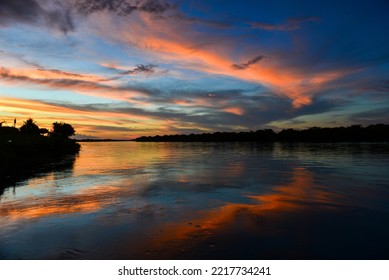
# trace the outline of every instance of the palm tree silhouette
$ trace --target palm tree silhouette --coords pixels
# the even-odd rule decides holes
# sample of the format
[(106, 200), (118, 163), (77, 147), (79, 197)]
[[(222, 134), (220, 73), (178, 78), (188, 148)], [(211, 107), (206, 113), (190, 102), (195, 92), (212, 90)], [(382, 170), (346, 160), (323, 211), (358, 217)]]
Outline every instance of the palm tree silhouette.
[(30, 134), (34, 134), (36, 135), (40, 133), (39, 131), (39, 127), (37, 126), (35, 121), (31, 118), (30, 118), (23, 122), (24, 124), (20, 127), (20, 131), (23, 133)]

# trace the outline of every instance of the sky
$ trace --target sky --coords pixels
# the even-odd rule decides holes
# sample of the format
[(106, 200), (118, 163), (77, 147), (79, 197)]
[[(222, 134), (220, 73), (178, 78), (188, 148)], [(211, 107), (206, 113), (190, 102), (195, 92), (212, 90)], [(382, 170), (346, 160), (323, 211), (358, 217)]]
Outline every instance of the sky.
[(287, 128), (301, 129), (316, 126), (328, 127), (364, 124), (389, 123), (389, 4), (388, 0), (352, 1), (319, 1), (147, 0), (0, 0), (0, 120), (11, 126), (16, 117), (18, 127), (28, 118), (33, 118), (40, 127), (50, 128), (53, 122), (62, 121), (73, 125), (79, 137), (94, 138), (130, 139), (147, 135), (184, 134), (222, 131), (246, 131), (270, 128), (276, 130)]

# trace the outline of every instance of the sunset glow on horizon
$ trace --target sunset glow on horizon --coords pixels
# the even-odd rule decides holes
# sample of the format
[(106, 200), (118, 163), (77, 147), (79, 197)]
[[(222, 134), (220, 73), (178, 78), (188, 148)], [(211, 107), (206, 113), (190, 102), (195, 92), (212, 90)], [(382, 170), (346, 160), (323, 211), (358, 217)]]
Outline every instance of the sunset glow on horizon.
[(328, 1), (321, 3), (310, 1), (262, 1), (182, 0), (5, 0), (0, 2), (0, 121), (11, 127), (16, 117), (18, 128), (26, 118), (33, 118), (39, 126), (49, 128), (53, 122), (63, 121), (73, 125), (79, 138), (94, 138), (132, 139), (140, 136), (197, 133), (220, 131), (245, 131), (261, 129), (304, 128), (315, 126), (342, 126), (361, 124), (389, 123), (389, 35), (388, 1), (379, 0), (357, 3), (353, 1)]

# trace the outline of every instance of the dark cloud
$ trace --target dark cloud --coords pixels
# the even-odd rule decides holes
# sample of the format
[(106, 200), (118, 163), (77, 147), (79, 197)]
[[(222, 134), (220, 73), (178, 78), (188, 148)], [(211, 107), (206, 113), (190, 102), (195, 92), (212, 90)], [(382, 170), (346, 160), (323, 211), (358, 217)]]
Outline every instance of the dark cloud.
[(154, 14), (159, 14), (165, 12), (173, 6), (170, 3), (164, 0), (79, 0), (72, 3), (72, 4), (77, 11), (83, 14), (89, 14), (102, 11), (108, 11), (116, 13), (117, 15), (124, 16), (128, 15), (135, 11), (139, 11), (146, 12)]
[(42, 7), (34, 0), (25, 0), (27, 1), (19, 0), (4, 0), (0, 2), (0, 19), (2, 23), (10, 19), (14, 19), (19, 21), (32, 22), (36, 20), (37, 15), (43, 11)]
[(167, 1), (157, 0), (146, 0), (148, 1), (143, 1), (143, 3), (139, 6), (139, 10), (152, 13), (162, 13), (172, 7)]
[(76, 0), (52, 1), (48, 4), (46, 0), (0, 0), (0, 25), (6, 25), (18, 22), (28, 24), (41, 25), (61, 31), (66, 34), (75, 30), (74, 17), (77, 14), (86, 16), (98, 12), (107, 12), (122, 16), (127, 16), (135, 12), (142, 12), (154, 15), (154, 19), (165, 20), (169, 20), (183, 24), (201, 24), (213, 27), (220, 28), (230, 27), (232, 24), (213, 21), (205, 20), (183, 14), (178, 9), (176, 5), (167, 0)]
[(127, 1), (123, 0), (85, 0), (81, 1), (75, 1), (73, 5), (75, 9), (79, 12), (83, 14), (89, 14), (101, 11), (108, 11), (117, 13), (119, 15), (126, 15), (132, 12), (137, 9), (137, 7), (127, 3)]
[(123, 75), (128, 75), (145, 74), (151, 74), (155, 72), (156, 65), (148, 64), (146, 65), (140, 64), (136, 66), (136, 68), (129, 70), (121, 72), (119, 73)]
[(380, 123), (385, 124), (389, 124), (389, 107), (385, 107), (385, 108), (374, 109), (361, 112), (350, 115), (348, 118), (351, 123), (355, 123), (365, 125), (375, 124)]
[(192, 17), (184, 14), (179, 11), (176, 6), (169, 1), (165, 0), (82, 0), (72, 1), (71, 7), (79, 13), (86, 15), (98, 12), (105, 11), (111, 12), (121, 16), (126, 16), (136, 11), (149, 13), (154, 15), (155, 19), (164, 20), (169, 20), (183, 24), (200, 24), (218, 28), (224, 28), (231, 27), (232, 23), (219, 22), (210, 20), (206, 20), (195, 17)]
[[(314, 99), (312, 104), (300, 109), (293, 109), (291, 102), (288, 98), (273, 95), (269, 92), (268, 94), (251, 96), (247, 96), (243, 90), (228, 91), (214, 92), (209, 97), (209, 92), (186, 93), (182, 94), (189, 100), (198, 98), (199, 97), (203, 98), (208, 96), (211, 105), (214, 98), (219, 98), (225, 101), (223, 104), (216, 104), (212, 107), (191, 107), (190, 110), (181, 110), (174, 105), (173, 99), (158, 97), (158, 93), (152, 93), (142, 101), (153, 103), (157, 107), (151, 111), (144, 108), (136, 108), (130, 103), (123, 102), (115, 104), (82, 104), (62, 103), (45, 101), (44, 103), (63, 107), (81, 111), (96, 112), (107, 112), (124, 114), (130, 117), (124, 121), (127, 123), (131, 116), (140, 116), (151, 118), (170, 120), (187, 124), (192, 127), (199, 127), (196, 129), (188, 129), (180, 127), (171, 127), (169, 128), (177, 133), (198, 133), (205, 132), (200, 129), (206, 129), (211, 131), (230, 130), (247, 130), (254, 130), (263, 128), (273, 121), (291, 121), (291, 124), (297, 124), (297, 120), (292, 120), (300, 116), (316, 114), (331, 111), (344, 105), (337, 100)], [(244, 108), (244, 113), (241, 115), (232, 114), (223, 110), (229, 107), (233, 107)], [(112, 127), (112, 130), (128, 131), (132, 131), (131, 127), (120, 128)]]
[(188, 101), (188, 105), (192, 100), (196, 105), (196, 99), (200, 98), (204, 99), (208, 99), (210, 104), (213, 104), (220, 101), (228, 103), (234, 100), (245, 99), (245, 97), (243, 94), (245, 91), (241, 89), (212, 90), (197, 89), (185, 89), (182, 87), (166, 89), (156, 88), (152, 88), (145, 86), (140, 86), (139, 89), (147, 91), (151, 93), (147, 100), (148, 102), (157, 103), (169, 103), (173, 104), (177, 100), (181, 100)]
[(334, 99), (324, 98), (320, 96), (317, 96), (312, 99), (312, 103), (308, 105), (303, 106), (296, 110), (295, 111), (296, 116), (308, 115), (312, 115), (317, 114), (328, 112), (338, 108), (342, 107), (348, 103), (349, 103), (349, 100), (345, 99), (336, 98)]
[(270, 31), (290, 31), (295, 30), (301, 28), (301, 24), (305, 22), (315, 22), (319, 21), (319, 17), (300, 17), (298, 18), (292, 18), (288, 19), (285, 23), (281, 24), (272, 24), (260, 22), (254, 22), (250, 23), (251, 27), (255, 29), (260, 29)]
[(131, 115), (143, 116), (161, 119), (171, 119), (181, 122), (195, 124), (201, 127), (205, 127), (209, 129), (217, 130), (221, 125), (227, 127), (233, 124), (251, 129), (275, 120), (285, 119), (291, 116), (290, 110), (290, 104), (288, 100), (277, 97), (260, 97), (256, 96), (250, 97), (238, 95), (235, 100), (231, 98), (228, 102), (231, 106), (245, 106), (246, 114), (241, 116), (236, 115), (223, 111), (223, 107), (217, 107), (207, 108), (193, 107), (190, 111), (178, 110), (172, 107), (168, 103), (172, 100), (164, 99), (160, 99), (158, 103), (152, 94), (149, 99), (144, 100), (160, 106), (157, 109), (150, 111), (140, 108), (134, 108), (130, 103), (123, 103), (112, 106), (108, 106), (105, 104), (89, 104), (85, 105), (71, 104), (61, 104), (45, 102), (46, 103), (82, 111), (101, 112), (112, 112)]
[(102, 125), (96, 125), (92, 126), (93, 130), (85, 130), (90, 133), (94, 133), (102, 131), (107, 131), (124, 132), (132, 132), (141, 131), (145, 131), (145, 129), (137, 129), (129, 127), (110, 126)]
[(66, 8), (58, 2), (53, 2), (49, 9), (38, 0), (0, 0), (0, 25), (6, 25), (14, 22), (18, 22), (30, 24), (42, 24), (61, 31), (66, 34), (67, 33), (74, 30), (74, 25), (70, 14), (70, 10)]
[(366, 87), (366, 89), (371, 90), (382, 92), (389, 92), (389, 80), (383, 80), (378, 82), (377, 82), (374, 84)]
[(121, 16), (125, 16), (130, 14), (135, 11), (145, 12), (158, 15), (163, 13), (173, 7), (168, 1), (162, 0), (78, 0), (52, 1), (48, 3), (43, 0), (0, 0), (0, 25), (7, 25), (16, 22), (37, 25), (42, 25), (59, 30), (65, 34), (75, 30), (75, 26), (73, 22), (73, 14), (78, 13), (86, 15), (97, 12), (106, 11), (114, 13)]
[(176, 22), (180, 22), (180, 24), (193, 24), (204, 25), (213, 28), (223, 28), (221, 29), (233, 27), (232, 26), (234, 25), (230, 22), (224, 22), (211, 20), (207, 20), (189, 16), (178, 12), (175, 13), (167, 15), (158, 15), (157, 14), (156, 19), (166, 20), (170, 20)]
[(232, 67), (237, 70), (244, 70), (248, 68), (252, 65), (257, 63), (265, 57), (262, 55), (260, 55), (252, 59), (245, 63), (239, 64), (233, 64)]
[(297, 125), (306, 124), (307, 122), (303, 120), (293, 119), (291, 120), (285, 121), (286, 124), (289, 124), (293, 126), (293, 125)]

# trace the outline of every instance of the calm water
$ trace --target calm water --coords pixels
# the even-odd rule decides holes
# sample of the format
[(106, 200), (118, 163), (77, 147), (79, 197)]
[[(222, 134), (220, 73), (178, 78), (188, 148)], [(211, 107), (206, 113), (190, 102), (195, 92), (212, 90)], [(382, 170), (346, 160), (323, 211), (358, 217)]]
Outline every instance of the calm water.
[(72, 166), (55, 172), (41, 174), (35, 178), (21, 182), (14, 188), (7, 188), (0, 198), (0, 259), (344, 259), (389, 259), (389, 144), (306, 144), (194, 143), (149, 143), (115, 142), (111, 143), (83, 143), (80, 155), (75, 159), (66, 159), (74, 162)]

